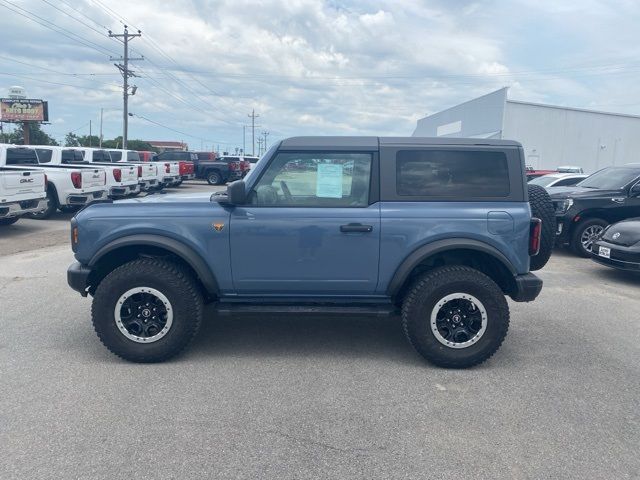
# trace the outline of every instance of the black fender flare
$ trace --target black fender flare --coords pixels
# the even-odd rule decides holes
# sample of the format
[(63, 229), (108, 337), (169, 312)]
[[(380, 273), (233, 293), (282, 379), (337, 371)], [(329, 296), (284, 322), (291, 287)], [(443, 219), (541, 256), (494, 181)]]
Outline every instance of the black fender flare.
[(436, 241), (429, 243), (418, 248), (408, 255), (396, 270), (391, 280), (387, 289), (387, 294), (392, 297), (397, 295), (414, 268), (424, 260), (433, 255), (447, 251), (460, 249), (473, 250), (479, 251), (490, 255), (500, 262), (511, 273), (516, 276), (517, 272), (507, 257), (496, 248), (486, 243), (477, 240), (465, 238), (451, 238)]
[(188, 246), (178, 240), (160, 235), (154, 234), (137, 234), (123, 237), (112, 241), (99, 249), (90, 260), (88, 264), (89, 268), (95, 266), (101, 258), (108, 253), (117, 249), (129, 246), (152, 246), (162, 248), (171, 252), (183, 260), (195, 271), (202, 283), (206, 291), (211, 295), (216, 296), (219, 291), (219, 287), (215, 277), (201, 255)]

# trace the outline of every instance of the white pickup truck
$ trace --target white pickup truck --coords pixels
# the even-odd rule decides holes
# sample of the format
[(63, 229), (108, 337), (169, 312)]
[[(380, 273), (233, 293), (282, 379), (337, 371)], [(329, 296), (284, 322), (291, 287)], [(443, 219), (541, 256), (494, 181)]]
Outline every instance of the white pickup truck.
[(157, 156), (153, 156), (150, 162), (156, 164), (159, 172), (162, 177), (161, 181), (163, 186), (170, 187), (180, 185), (182, 181), (180, 173), (180, 165), (179, 161), (173, 161), (169, 160), (165, 161), (161, 160), (158, 160)]
[(19, 148), (12, 145), (0, 144), (0, 226), (12, 225), (21, 217), (27, 214), (42, 212), (46, 207), (46, 176), (43, 170), (28, 168), (34, 166), (22, 153)]
[(109, 153), (106, 149), (101, 149), (85, 147), (73, 147), (73, 149), (82, 152), (84, 161), (90, 163), (101, 166), (107, 170), (107, 185), (109, 188), (109, 196), (113, 198), (119, 198), (136, 195), (140, 192), (140, 186), (138, 182), (138, 168), (133, 165), (123, 164), (114, 166)]
[(146, 192), (161, 189), (163, 185), (161, 181), (162, 177), (159, 172), (159, 168), (157, 164), (142, 161), (138, 152), (133, 150), (110, 149), (108, 150), (112, 162), (117, 163), (122, 163), (131, 164), (137, 166), (139, 176), (138, 180), (140, 185), (141, 190)]
[(82, 161), (81, 153), (65, 147), (53, 146), (25, 146), (20, 148), (28, 149), (34, 151), (36, 156), (38, 165), (47, 173), (47, 208), (43, 212), (30, 215), (34, 218), (41, 219), (47, 219), (58, 210), (67, 211), (78, 209), (91, 203), (108, 199), (108, 193), (106, 182), (106, 170), (101, 167), (84, 163), (78, 163), (78, 158)]

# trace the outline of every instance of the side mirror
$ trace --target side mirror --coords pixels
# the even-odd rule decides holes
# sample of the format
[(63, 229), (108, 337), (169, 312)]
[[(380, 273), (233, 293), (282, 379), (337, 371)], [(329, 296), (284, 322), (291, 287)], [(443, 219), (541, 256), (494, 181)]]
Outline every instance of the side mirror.
[(636, 183), (630, 190), (629, 192), (629, 196), (632, 197), (639, 197), (640, 195), (640, 183)]
[(246, 201), (246, 188), (244, 180), (239, 180), (233, 182), (227, 186), (227, 203), (230, 205), (243, 205)]

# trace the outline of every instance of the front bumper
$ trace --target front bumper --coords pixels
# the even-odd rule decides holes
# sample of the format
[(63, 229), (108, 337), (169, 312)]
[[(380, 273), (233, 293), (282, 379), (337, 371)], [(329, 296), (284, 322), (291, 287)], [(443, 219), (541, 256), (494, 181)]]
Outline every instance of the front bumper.
[(67, 272), (67, 281), (69, 286), (74, 290), (80, 293), (83, 297), (87, 297), (88, 278), (91, 273), (91, 269), (76, 261), (69, 266)]
[[(640, 247), (629, 246), (629, 247), (610, 243), (603, 240), (600, 240), (594, 243), (591, 255), (592, 260), (602, 265), (622, 270), (640, 272)], [(599, 255), (599, 247), (603, 246), (610, 249), (610, 258), (606, 258)]]
[(516, 291), (510, 295), (513, 300), (517, 302), (529, 302), (535, 300), (541, 291), (543, 285), (543, 281), (535, 275), (531, 273), (515, 276), (516, 287)]
[(570, 244), (570, 234), (573, 216), (573, 215), (568, 216), (566, 215), (556, 215), (556, 231), (555, 244), (559, 246), (564, 246)]
[(29, 213), (39, 213), (43, 211), (47, 208), (47, 201), (46, 197), (41, 199), (36, 199), (0, 204), (0, 219), (10, 218), (22, 216)]

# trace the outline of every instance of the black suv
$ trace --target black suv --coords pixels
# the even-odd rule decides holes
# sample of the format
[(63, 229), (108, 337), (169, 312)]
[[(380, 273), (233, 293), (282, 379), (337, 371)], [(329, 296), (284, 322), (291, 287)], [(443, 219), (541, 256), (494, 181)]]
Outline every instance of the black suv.
[(605, 168), (591, 175), (574, 187), (548, 189), (555, 206), (557, 225), (556, 244), (562, 246), (568, 245), (580, 256), (589, 257), (593, 243), (608, 225), (625, 219), (640, 216), (640, 164), (630, 164), (626, 166)]

